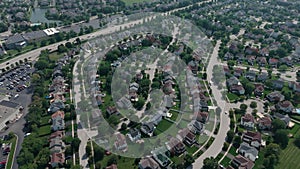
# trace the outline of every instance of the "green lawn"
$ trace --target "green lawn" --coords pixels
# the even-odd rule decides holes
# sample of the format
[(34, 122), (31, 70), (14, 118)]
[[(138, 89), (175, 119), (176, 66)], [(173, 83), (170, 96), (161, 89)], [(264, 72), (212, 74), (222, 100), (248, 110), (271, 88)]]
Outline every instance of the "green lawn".
[(43, 126), (39, 128), (38, 129), (39, 136), (41, 136), (50, 135), (51, 133), (51, 125), (46, 125), (44, 126)]
[(221, 163), (224, 167), (228, 167), (230, 165), (231, 161), (231, 159), (229, 157), (225, 156), (223, 160), (222, 159)]
[(232, 93), (228, 93), (227, 96), (230, 102), (234, 102), (234, 101), (239, 99), (240, 98), (236, 95)]
[[(300, 168), (300, 162), (299, 164), (300, 158), (299, 153), (300, 155), (300, 149), (293, 144), (295, 143), (293, 143), (295, 139), (290, 139), (289, 142), (288, 146), (281, 152), (280, 157), (279, 164), (274, 168), (279, 169), (283, 169), (281, 168), (289, 169)], [(300, 135), (299, 125), (298, 125), (293, 128), (297, 127), (298, 129), (295, 135), (295, 137), (299, 135)]]
[(193, 147), (186, 147), (187, 152), (191, 155), (192, 155), (199, 149), (195, 146), (191, 146)]
[(10, 143), (11, 141), (11, 150), (9, 154), (8, 160), (5, 168), (10, 169), (11, 169), (14, 155), (15, 151), (14, 153), (15, 149), (16, 143), (17, 140), (15, 135), (11, 140)]
[(54, 52), (49, 54), (49, 59), (52, 61), (56, 61), (64, 55), (63, 53), (61, 54), (58, 53), (58, 52)]
[(161, 131), (165, 131), (170, 127), (174, 124), (173, 123), (168, 121), (164, 119), (158, 124), (157, 129)]
[(140, 3), (145, 1), (147, 0), (121, 0), (127, 5), (132, 5), (134, 3)]
[(236, 154), (236, 150), (238, 150), (233, 146), (232, 145), (229, 151), (229, 153), (233, 155), (234, 156), (238, 154), (237, 152)]

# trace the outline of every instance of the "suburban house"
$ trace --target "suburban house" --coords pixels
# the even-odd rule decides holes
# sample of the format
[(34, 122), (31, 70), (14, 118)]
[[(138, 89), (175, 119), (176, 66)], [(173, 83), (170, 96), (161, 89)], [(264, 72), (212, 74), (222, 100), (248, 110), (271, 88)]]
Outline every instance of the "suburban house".
[(159, 165), (163, 167), (164, 168), (166, 168), (170, 163), (170, 159), (164, 154), (166, 153), (161, 152), (157, 152), (154, 150), (153, 152), (152, 150), (153, 157)]
[(248, 55), (246, 56), (248, 64), (250, 65), (254, 65), (254, 63), (256, 59), (257, 58), (253, 55)]
[(161, 122), (162, 118), (162, 114), (158, 113), (156, 114), (151, 118), (151, 122), (156, 126)]
[(63, 118), (61, 117), (63, 116), (56, 116), (56, 117), (52, 119), (52, 123), (51, 128), (52, 131), (64, 130), (65, 127), (65, 123)]
[(169, 108), (173, 107), (173, 98), (169, 95), (165, 95), (164, 98), (164, 105), (167, 109), (171, 109)]
[(279, 60), (274, 58), (270, 58), (269, 61), (269, 65), (274, 68), (277, 68), (278, 66)]
[(192, 146), (196, 141), (196, 137), (192, 132), (191, 133), (189, 129), (185, 128), (185, 129), (180, 130), (177, 135), (177, 137), (180, 141), (184, 142), (187, 146)]
[(274, 89), (278, 90), (282, 90), (282, 89), (284, 85), (284, 81), (280, 80), (274, 80), (272, 81), (273, 87)]
[(238, 79), (235, 77), (230, 77), (230, 78), (226, 80), (226, 83), (228, 87), (230, 87), (234, 85), (240, 85), (240, 83), (239, 79)]
[(50, 107), (48, 109), (49, 114), (50, 113), (54, 113), (65, 108), (65, 106), (63, 102), (59, 100), (55, 100), (55, 101), (51, 103)]
[(267, 61), (266, 57), (257, 57), (256, 62), (257, 62), (259, 66), (263, 67), (267, 65), (268, 62)]
[(141, 169), (161, 169), (159, 165), (153, 158), (149, 157), (145, 157), (140, 160), (138, 168)]
[(289, 101), (287, 100), (279, 102), (276, 104), (276, 106), (277, 110), (282, 111), (286, 113), (290, 113), (293, 112), (294, 108), (293, 104)]
[(231, 161), (233, 162), (231, 162), (233, 166), (239, 169), (252, 169), (254, 167), (254, 163), (250, 160), (240, 155), (238, 155)]
[(245, 127), (245, 128), (254, 129), (255, 125), (255, 121), (253, 115), (249, 113), (246, 113), (245, 115), (241, 117), (241, 125)]
[(50, 163), (53, 168), (59, 167), (63, 165), (65, 162), (65, 158), (64, 153), (54, 153), (50, 156), (51, 158)]
[(267, 80), (268, 78), (268, 74), (263, 72), (257, 75), (257, 81), (263, 82)]
[(137, 100), (138, 98), (138, 97), (137, 93), (139, 88), (139, 84), (135, 82), (133, 83), (131, 83), (129, 87), (129, 96), (131, 101), (139, 101)]
[(255, 161), (258, 157), (258, 150), (256, 148), (252, 147), (247, 143), (244, 142), (240, 144), (239, 150), (238, 150), (241, 155), (251, 160), (251, 161)]
[(197, 111), (199, 112), (195, 112), (193, 118), (194, 119), (200, 122), (205, 124), (209, 119), (209, 113), (207, 112)]
[(192, 120), (188, 125), (189, 130), (195, 134), (199, 134), (203, 133), (205, 127), (202, 123), (198, 122), (200, 121)]
[(262, 84), (257, 83), (253, 85), (255, 86), (254, 92), (255, 96), (257, 96), (261, 97), (263, 95), (264, 89), (264, 85)]
[(246, 72), (245, 76), (248, 80), (253, 81), (257, 80), (256, 79), (256, 72), (249, 70), (251, 71)]
[(230, 92), (234, 93), (235, 94), (241, 95), (245, 94), (245, 90), (243, 86), (241, 85), (234, 85), (230, 86)]
[(270, 117), (267, 117), (265, 116), (259, 119), (257, 125), (258, 123), (258, 128), (262, 130), (268, 130), (272, 128), (272, 121)]
[(141, 134), (139, 130), (136, 128), (132, 128), (134, 129), (130, 129), (128, 134), (127, 135), (132, 142), (136, 142), (137, 141), (141, 138)]
[(293, 127), (293, 122), (291, 122), (291, 119), (287, 114), (285, 115), (279, 113), (275, 113), (274, 116), (274, 118), (282, 120), (286, 125), (286, 127)]
[(244, 141), (254, 147), (258, 149), (260, 148), (262, 142), (262, 138), (260, 133), (258, 132), (247, 131), (247, 132), (243, 134), (243, 141)]
[(51, 154), (52, 153), (58, 153), (63, 151), (61, 150), (65, 148), (65, 145), (63, 141), (61, 140), (63, 139), (58, 138), (54, 138), (50, 140), (50, 146), (49, 146)]
[(15, 35), (8, 37), (5, 43), (5, 47), (8, 49), (19, 49), (25, 47), (27, 43), (26, 42), (22, 35), (20, 34), (15, 34)]
[(277, 91), (275, 91), (270, 93), (265, 97), (271, 102), (279, 102), (284, 100), (284, 96), (279, 92)]
[(124, 135), (120, 133), (118, 133), (114, 136), (116, 136), (116, 139), (114, 144), (116, 149), (120, 151), (126, 152), (127, 150), (127, 144), (126, 139)]
[(235, 68), (234, 71), (234, 76), (238, 78), (242, 76), (244, 71), (243, 69), (239, 68)]
[(164, 94), (168, 95), (173, 93), (175, 91), (172, 86), (172, 83), (168, 82), (163, 85), (163, 90)]
[(189, 62), (188, 65), (189, 68), (193, 74), (197, 74), (198, 70), (198, 63), (197, 62), (192, 60), (192, 61)]
[(150, 123), (146, 123), (142, 124), (141, 128), (141, 132), (151, 137), (152, 136), (155, 129), (155, 125), (151, 122)]
[(289, 82), (289, 87), (295, 92), (300, 92), (300, 84), (296, 82)]
[(106, 112), (110, 115), (117, 114), (118, 116), (119, 113), (116, 107), (114, 106), (109, 106), (106, 110)]
[(185, 153), (185, 147), (183, 143), (178, 139), (174, 137), (171, 137), (167, 143), (166, 142), (166, 146), (171, 155), (179, 155), (183, 153), (184, 151)]
[(58, 131), (51, 133), (51, 134), (49, 138), (49, 140), (56, 138), (58, 138), (62, 139), (64, 136), (64, 131)]

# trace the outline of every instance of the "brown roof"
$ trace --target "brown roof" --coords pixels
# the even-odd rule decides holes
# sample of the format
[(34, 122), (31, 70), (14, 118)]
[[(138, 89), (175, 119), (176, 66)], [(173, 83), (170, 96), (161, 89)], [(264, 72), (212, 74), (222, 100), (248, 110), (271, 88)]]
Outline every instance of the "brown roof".
[(142, 159), (141, 159), (139, 163), (139, 164), (142, 168), (146, 168), (148, 167), (154, 169), (160, 169), (160, 167), (158, 163), (153, 159), (150, 157), (146, 157)]
[(258, 132), (247, 131), (244, 135), (244, 137), (246, 137), (250, 139), (252, 140), (250, 141), (252, 141), (256, 140), (260, 142), (262, 138), (261, 139), (261, 134)]
[(64, 163), (65, 160), (64, 153), (53, 153), (51, 156), (51, 163)]
[(238, 168), (243, 169), (252, 169), (254, 165), (254, 163), (250, 160), (240, 155), (237, 155), (233, 160), (236, 164), (237, 162)]
[(50, 138), (50, 139), (57, 138), (57, 137), (62, 138), (64, 136), (64, 132), (62, 131), (58, 131), (51, 133)]
[(208, 112), (203, 112), (199, 111), (201, 112), (195, 112), (193, 118), (196, 119), (196, 120), (201, 122), (202, 121), (206, 121), (209, 115)]
[(51, 118), (53, 119), (58, 117), (59, 115), (63, 120), (65, 115), (63, 111), (58, 111), (56, 112), (53, 114), (52, 114)]
[(254, 122), (254, 117), (250, 114), (249, 113), (245, 114), (242, 118), (243, 122)]
[(287, 101), (283, 101), (279, 103), (278, 102), (279, 106), (280, 106), (284, 108), (286, 108), (292, 106), (292, 103), (291, 102), (286, 100)]
[(106, 167), (106, 169), (118, 169), (116, 164), (112, 164), (112, 165)]
[(259, 124), (264, 126), (268, 126), (272, 124), (272, 121), (270, 117), (263, 117), (261, 118), (260, 118), (258, 122)]

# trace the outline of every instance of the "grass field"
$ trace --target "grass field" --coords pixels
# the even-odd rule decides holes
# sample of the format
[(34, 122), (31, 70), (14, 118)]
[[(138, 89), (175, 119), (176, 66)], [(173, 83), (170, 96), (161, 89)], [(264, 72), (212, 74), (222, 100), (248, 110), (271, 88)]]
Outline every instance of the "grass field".
[(145, 0), (121, 0), (127, 5), (132, 5), (134, 3), (139, 3), (147, 1)]
[(41, 136), (50, 135), (51, 133), (51, 125), (46, 125), (44, 126), (43, 126), (39, 128), (38, 129), (39, 136)]
[[(281, 152), (280, 157), (279, 163), (276, 167), (276, 169), (283, 169), (281, 168), (289, 169), (293, 169), (300, 168), (300, 162), (299, 164), (300, 158), (299, 153), (300, 155), (300, 149), (294, 145), (294, 139), (290, 139), (288, 146)], [(295, 135), (295, 137), (300, 135), (300, 131), (298, 126), (297, 129), (298, 129)]]
[(227, 96), (230, 102), (234, 102), (234, 101), (239, 99), (240, 98), (236, 95), (232, 93), (228, 93)]

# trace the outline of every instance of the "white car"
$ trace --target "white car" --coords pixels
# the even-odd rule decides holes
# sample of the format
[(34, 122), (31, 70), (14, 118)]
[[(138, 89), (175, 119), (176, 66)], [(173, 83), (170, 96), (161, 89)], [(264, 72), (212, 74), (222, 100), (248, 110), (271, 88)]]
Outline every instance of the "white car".
[(14, 97), (15, 99), (19, 97), (19, 94), (16, 94)]

